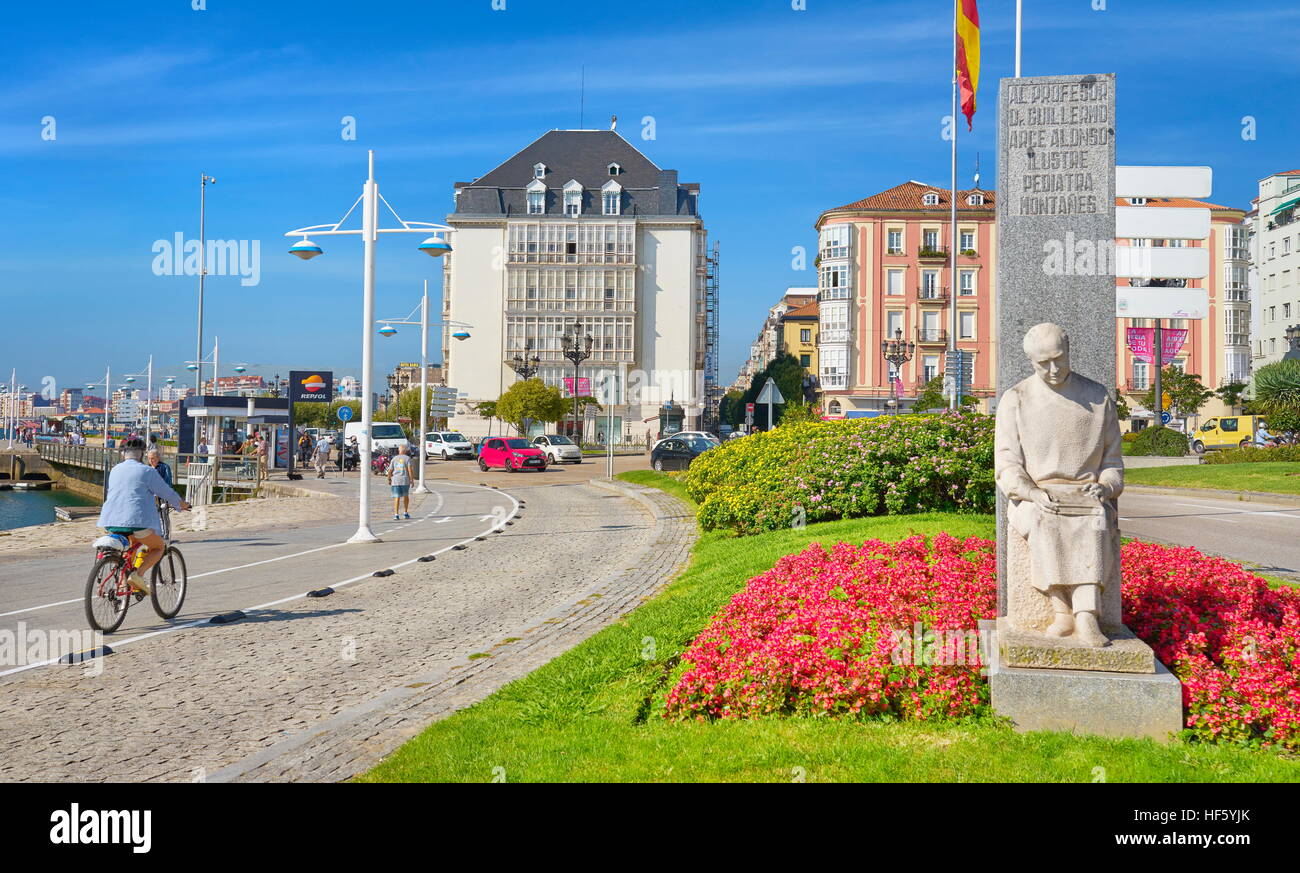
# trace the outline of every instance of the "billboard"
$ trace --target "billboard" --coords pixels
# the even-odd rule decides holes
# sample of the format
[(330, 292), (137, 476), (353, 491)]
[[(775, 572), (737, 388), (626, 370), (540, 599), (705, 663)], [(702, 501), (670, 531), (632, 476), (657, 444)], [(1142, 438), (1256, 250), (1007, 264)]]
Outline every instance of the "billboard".
[(317, 403), (331, 403), (333, 399), (333, 376), (332, 371), (309, 370), (305, 371), (289, 371), (289, 400), (294, 403), (302, 402)]
[[(578, 377), (577, 382), (577, 396), (592, 396), (591, 381), (590, 377)], [(574, 384), (574, 377), (564, 377), (564, 397), (574, 397), (573, 382)]]

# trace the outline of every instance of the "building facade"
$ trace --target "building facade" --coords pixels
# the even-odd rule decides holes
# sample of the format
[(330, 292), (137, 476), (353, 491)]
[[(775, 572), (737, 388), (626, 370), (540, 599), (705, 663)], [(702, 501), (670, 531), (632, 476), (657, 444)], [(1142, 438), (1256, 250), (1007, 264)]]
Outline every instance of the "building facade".
[[(1244, 210), (1188, 199), (1148, 198), (1135, 202), (1120, 198), (1116, 205), (1138, 205), (1147, 208), (1208, 208), (1211, 212), (1211, 230), (1208, 240), (1118, 239), (1116, 245), (1208, 247), (1211, 265), (1206, 279), (1186, 280), (1186, 287), (1205, 288), (1210, 303), (1206, 319), (1162, 319), (1162, 328), (1188, 331), (1184, 344), (1172, 360), (1162, 362), (1183, 372), (1196, 373), (1207, 388), (1217, 389), (1232, 382), (1248, 382), (1251, 367), (1249, 337), (1251, 318), (1248, 235)], [(1127, 345), (1127, 327), (1154, 328), (1153, 319), (1117, 318), (1117, 380), (1134, 416), (1129, 426), (1139, 428), (1150, 421), (1153, 413), (1141, 406), (1138, 398), (1152, 387), (1155, 365), (1134, 355)], [(1232, 412), (1219, 398), (1211, 398), (1192, 421)], [(1120, 279), (1122, 285), (1132, 280)]]
[[(977, 189), (958, 191), (956, 279), (949, 250), (952, 236), (950, 190), (913, 180), (821, 214), (818, 221), (819, 334), (817, 352), (822, 411), (828, 417), (875, 415), (887, 411), (893, 381), (900, 409), (907, 410), (928, 381), (943, 374), (953, 307), (957, 316), (956, 347), (973, 354), (973, 383), (965, 392), (980, 397), (984, 408), (993, 394), (996, 367), (995, 316), (996, 236), (994, 192)], [(897, 369), (882, 357), (881, 342), (895, 337), (914, 344), (912, 358)]]
[(782, 316), (778, 354), (789, 354), (798, 360), (807, 375), (816, 376), (818, 372), (817, 343), (819, 323), (819, 304), (815, 298), (808, 303), (788, 310)]
[(770, 308), (755, 339), (751, 344), (749, 355), (731, 387), (742, 392), (748, 390), (754, 376), (768, 366), (782, 349), (783, 318), (787, 312), (816, 302), (818, 289), (811, 287), (788, 287), (780, 300)]
[(1252, 364), (1255, 368), (1281, 360), (1288, 349), (1285, 331), (1288, 326), (1300, 324), (1300, 194), (1300, 169), (1271, 174), (1259, 181), (1259, 197), (1254, 203), (1252, 253), (1258, 284), (1251, 347)]
[(486, 434), (491, 423), (473, 410), (479, 402), (497, 399), (518, 378), (506, 362), (515, 356), (540, 358), (539, 378), (564, 390), (575, 369), (562, 353), (562, 338), (577, 325), (579, 337), (592, 336), (592, 356), (578, 367), (579, 386), (587, 378), (598, 400), (614, 395), (615, 433), (638, 433), (669, 399), (687, 409), (686, 429), (698, 427), (703, 409), (703, 378), (710, 350), (706, 318), (707, 236), (698, 208), (700, 185), (679, 182), (677, 171), (662, 169), (612, 130), (551, 130), (479, 179), (455, 185), (455, 210), (448, 217), (454, 251), (444, 258), (444, 318), (473, 325), (468, 341), (453, 340), (447, 327), (442, 340), (446, 381), (466, 395), (450, 425), (472, 437)]

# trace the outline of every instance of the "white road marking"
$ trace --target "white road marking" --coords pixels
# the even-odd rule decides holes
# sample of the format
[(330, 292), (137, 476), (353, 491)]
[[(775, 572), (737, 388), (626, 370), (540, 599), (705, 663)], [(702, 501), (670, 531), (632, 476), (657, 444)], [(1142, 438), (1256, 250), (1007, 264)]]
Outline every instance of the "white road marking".
[[(158, 636), (210, 623), (211, 619), (203, 619), (172, 626), (125, 639), (111, 641), (111, 647), (115, 652), (125, 645)], [(237, 610), (226, 610), (226, 612), (239, 611), (246, 613), (265, 609), (307, 597), (308, 591), (266, 603)], [(40, 662), (16, 667), (0, 672), (0, 677), (58, 663), (63, 656), (62, 655)], [(328, 586), (334, 589), (373, 577), (373, 570)], [(451, 544), (430, 554), (439, 555), (454, 549), (458, 545), (470, 543), (483, 534), (475, 534), (456, 543)], [(420, 560), (420, 556), (392, 565), (386, 569), (396, 570), (414, 563)], [(519, 505), (518, 500), (510, 495), (495, 489), (483, 489), (492, 490), (514, 502), (517, 511)], [(479, 488), (483, 486), (465, 485), (464, 487)], [(496, 527), (495, 525), (482, 533), (488, 533)]]

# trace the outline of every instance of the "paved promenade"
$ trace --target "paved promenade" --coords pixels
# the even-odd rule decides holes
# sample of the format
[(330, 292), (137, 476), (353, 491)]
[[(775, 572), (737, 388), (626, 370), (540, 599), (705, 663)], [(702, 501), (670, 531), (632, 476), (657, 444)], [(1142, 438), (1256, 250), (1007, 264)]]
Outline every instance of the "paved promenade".
[[(458, 480), (430, 479), (435, 494), (412, 500), (413, 521), (376, 523), (384, 544), (337, 546), (357, 524), (352, 517), (331, 525), (212, 538), (188, 534), (183, 545), (192, 576), (190, 598), (176, 623), (159, 622), (145, 603), (133, 608), (122, 631), (108, 638), (116, 653), (97, 662), (100, 674), (80, 666), (46, 666), (0, 676), (0, 780), (338, 780), (362, 772), (433, 719), (470, 703), (551, 659), (640, 602), (683, 564), (695, 530), (676, 502), (655, 492), (637, 499), (583, 481), (600, 470), (585, 464), (565, 483), (550, 475), (488, 474), (453, 468)], [(79, 602), (59, 604), (78, 591), (89, 561), (82, 556), (0, 564), (0, 629), (84, 627)], [(215, 626), (202, 620), (228, 608), (244, 608), (246, 619)], [(338, 590), (330, 597), (307, 600), (302, 592), (331, 584)], [(305, 479), (300, 485), (338, 491), (356, 487)], [(394, 575), (375, 579), (372, 571), (392, 567)], [(383, 506), (387, 489), (376, 488), (376, 508)]]

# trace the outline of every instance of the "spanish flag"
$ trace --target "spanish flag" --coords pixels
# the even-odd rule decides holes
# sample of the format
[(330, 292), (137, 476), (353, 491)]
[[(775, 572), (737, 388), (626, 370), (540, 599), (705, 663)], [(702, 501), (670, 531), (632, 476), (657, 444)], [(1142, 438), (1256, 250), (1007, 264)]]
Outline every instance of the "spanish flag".
[(960, 87), (962, 112), (968, 120), (968, 130), (973, 128), (973, 116), (976, 110), (976, 92), (978, 88), (980, 67), (980, 51), (979, 20), (976, 0), (956, 0), (956, 30), (957, 42), (956, 73)]

